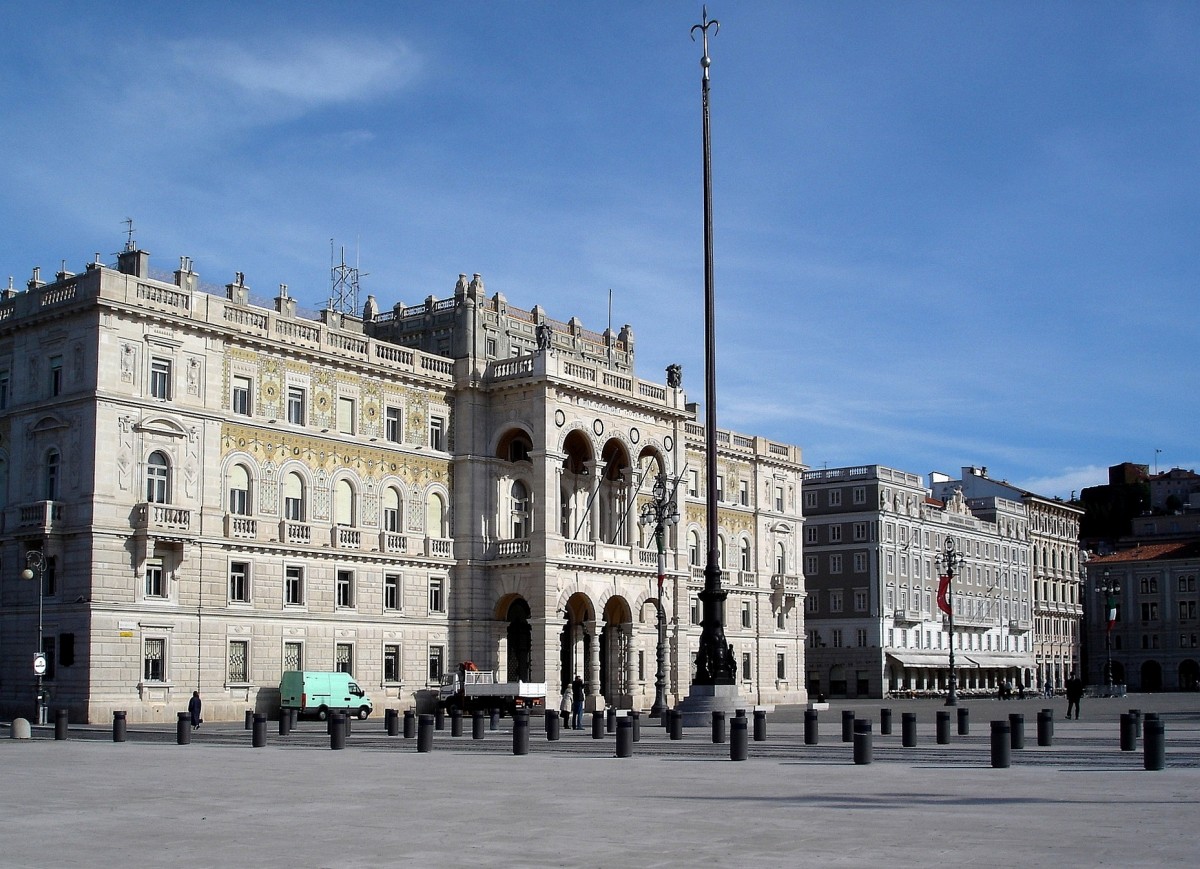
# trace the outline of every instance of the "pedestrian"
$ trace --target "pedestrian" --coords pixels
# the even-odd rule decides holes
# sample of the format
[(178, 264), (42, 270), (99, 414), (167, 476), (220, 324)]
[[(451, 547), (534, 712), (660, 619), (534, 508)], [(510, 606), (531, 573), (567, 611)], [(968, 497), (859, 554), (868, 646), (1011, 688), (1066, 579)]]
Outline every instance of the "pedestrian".
[(559, 709), (561, 718), (567, 728), (571, 727), (572, 696), (571, 685), (564, 682), (562, 690)]
[(574, 729), (583, 729), (583, 717), (585, 694), (585, 686), (583, 681), (577, 673), (571, 685), (572, 695), (572, 725)]
[(1067, 720), (1072, 717), (1072, 708), (1074, 711), (1076, 720), (1078, 720), (1080, 715), (1080, 701), (1083, 695), (1084, 686), (1082, 681), (1079, 677), (1077, 672), (1074, 671), (1066, 683), (1066, 693), (1068, 701)]
[(201, 716), (202, 710), (202, 702), (198, 690), (193, 692), (191, 699), (189, 700), (188, 709), (193, 730), (198, 729), (203, 720)]

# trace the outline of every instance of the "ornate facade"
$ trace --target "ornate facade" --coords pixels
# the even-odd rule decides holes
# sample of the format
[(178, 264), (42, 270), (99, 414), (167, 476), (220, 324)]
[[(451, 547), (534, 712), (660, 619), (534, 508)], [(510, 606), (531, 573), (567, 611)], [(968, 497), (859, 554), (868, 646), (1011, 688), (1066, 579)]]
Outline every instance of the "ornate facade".
[[(665, 386), (634, 375), (632, 330), (600, 334), (483, 296), (483, 280), (461, 278), (452, 297), (379, 314), (369, 299), (362, 319), (325, 310), (317, 320), (301, 317), (284, 287), (270, 308), (254, 304), (240, 274), (222, 296), (204, 293), (186, 258), (171, 282), (150, 277), (147, 254), (130, 246), (114, 269), (98, 264), (0, 299), (0, 704), (10, 714), (30, 713), (39, 607), (52, 706), (71, 708), (74, 720), (102, 721), (119, 708), (136, 720), (171, 720), (197, 687), (212, 719), (274, 709), (283, 669), (350, 671), (381, 705), (410, 706), (430, 696), (445, 671), (460, 661), (558, 687), (578, 671), (588, 682), (589, 706), (648, 706), (653, 697), (657, 555), (649, 530), (636, 521), (653, 473), (679, 478), (682, 521), (668, 539), (669, 689), (673, 699), (686, 691), (699, 627), (691, 625), (691, 601), (702, 582), (690, 562), (689, 541), (704, 537), (687, 480), (702, 465), (703, 430), (677, 379)], [(800, 538), (800, 450), (721, 431), (721, 462), (734, 493), (722, 507), (722, 545), (741, 568), (726, 575), (732, 601), (750, 610), (749, 626), (729, 636), (746, 663), (744, 687), (757, 702), (802, 701)], [(19, 575), (34, 551), (42, 554), (41, 588)]]

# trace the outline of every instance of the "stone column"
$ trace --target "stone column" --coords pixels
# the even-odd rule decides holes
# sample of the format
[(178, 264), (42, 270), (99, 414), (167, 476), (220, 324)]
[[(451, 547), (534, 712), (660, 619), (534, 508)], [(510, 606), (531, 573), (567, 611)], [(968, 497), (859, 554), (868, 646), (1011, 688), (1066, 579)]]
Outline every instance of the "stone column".
[(587, 697), (585, 707), (589, 711), (599, 711), (605, 708), (604, 699), (599, 690), (600, 658), (599, 626), (597, 621), (590, 621), (583, 624), (583, 634), (588, 647), (587, 666), (587, 673), (584, 677), (586, 684)]

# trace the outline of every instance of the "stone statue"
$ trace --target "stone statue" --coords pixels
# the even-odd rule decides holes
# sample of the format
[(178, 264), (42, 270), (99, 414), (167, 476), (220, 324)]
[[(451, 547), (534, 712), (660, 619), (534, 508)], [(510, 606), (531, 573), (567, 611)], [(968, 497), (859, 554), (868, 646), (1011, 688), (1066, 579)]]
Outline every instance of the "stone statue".
[(671, 364), (666, 369), (667, 386), (676, 390), (682, 386), (682, 367), (678, 364)]

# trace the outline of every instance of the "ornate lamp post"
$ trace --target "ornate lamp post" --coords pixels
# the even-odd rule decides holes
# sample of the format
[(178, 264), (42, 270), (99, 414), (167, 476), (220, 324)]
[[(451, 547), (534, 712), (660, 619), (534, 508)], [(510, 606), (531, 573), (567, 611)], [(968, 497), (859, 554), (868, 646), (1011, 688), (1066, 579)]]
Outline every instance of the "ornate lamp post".
[(679, 518), (678, 508), (674, 496), (678, 480), (671, 482), (664, 473), (659, 473), (652, 489), (652, 500), (643, 505), (639, 522), (645, 526), (653, 526), (657, 548), (657, 635), (655, 689), (655, 699), (650, 711), (650, 716), (661, 718), (667, 709), (665, 685), (666, 661), (666, 615), (663, 597), (663, 589), (666, 569), (665, 534), (666, 527), (678, 525)]
[(1108, 697), (1114, 695), (1114, 685), (1111, 650), (1111, 632), (1117, 618), (1119, 595), (1121, 591), (1119, 580), (1110, 576), (1110, 571), (1106, 569), (1097, 590), (1105, 599), (1105, 605), (1106, 631), (1105, 635), (1107, 686)]
[(942, 551), (936, 558), (941, 570), (938, 594), (938, 606), (948, 615), (949, 645), (949, 690), (944, 706), (957, 706), (958, 701), (954, 643), (954, 619), (952, 601), (952, 584), (956, 568), (961, 567), (965, 560), (965, 556), (957, 550), (954, 539), (948, 535)]
[(36, 698), (37, 720), (40, 725), (47, 724), (47, 711), (43, 689), (43, 677), (46, 667), (46, 662), (43, 650), (43, 608), (45, 563), (43, 553), (38, 550), (30, 550), (26, 555), (26, 567), (21, 573), (22, 579), (29, 580), (36, 579), (38, 590), (38, 610), (37, 643), (33, 663), (36, 685)]

